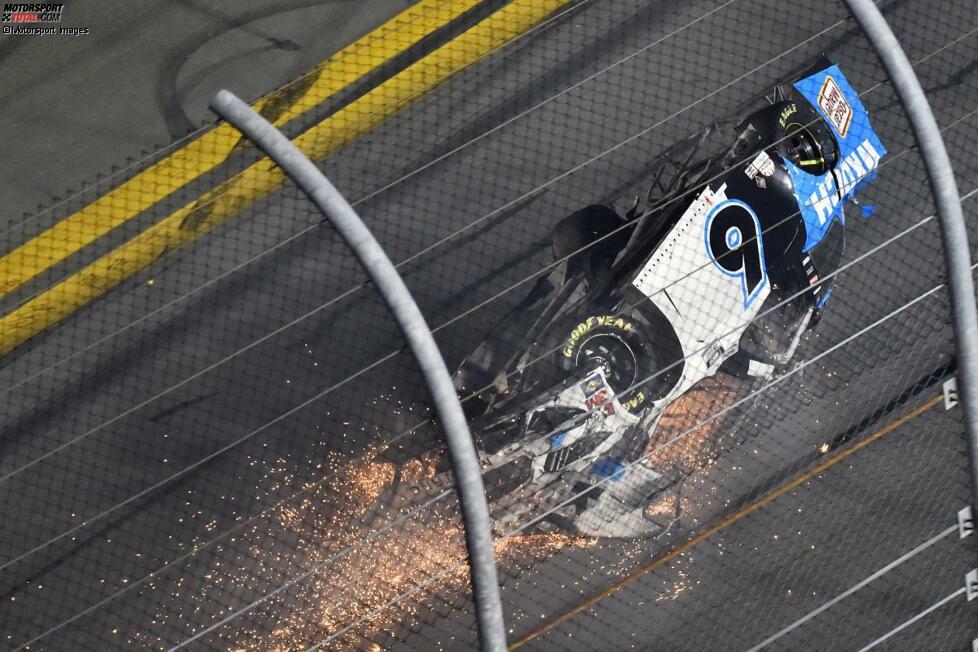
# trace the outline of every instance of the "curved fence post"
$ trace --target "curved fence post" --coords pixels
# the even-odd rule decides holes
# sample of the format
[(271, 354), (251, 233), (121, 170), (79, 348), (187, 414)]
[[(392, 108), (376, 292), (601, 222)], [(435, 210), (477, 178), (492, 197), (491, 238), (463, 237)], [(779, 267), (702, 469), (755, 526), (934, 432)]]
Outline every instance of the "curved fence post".
[(935, 118), (918, 79), (899, 43), (879, 9), (872, 0), (844, 0), (849, 9), (876, 51), (908, 116), (924, 162), (934, 197), (941, 230), (952, 310), (956, 345), (958, 388), (969, 444), (973, 505), (978, 510), (978, 319), (967, 234), (959, 194), (950, 161)]
[(444, 428), (458, 488), (467, 544), (481, 646), (483, 650), (498, 652), (506, 649), (506, 639), (492, 538), (491, 525), (478, 458), (464, 414), (449, 373), (431, 332), (411, 294), (383, 249), (352, 207), (315, 165), (278, 130), (231, 92), (221, 89), (209, 104), (212, 109), (251, 140), (290, 176), (329, 220), (349, 245), (377, 287), (401, 328), (428, 385), (439, 417)]

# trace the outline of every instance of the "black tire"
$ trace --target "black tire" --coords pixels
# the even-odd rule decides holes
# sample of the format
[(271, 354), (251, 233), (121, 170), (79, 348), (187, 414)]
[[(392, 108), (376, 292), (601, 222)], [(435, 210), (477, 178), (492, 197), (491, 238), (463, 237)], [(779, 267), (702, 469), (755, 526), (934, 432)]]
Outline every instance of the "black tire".
[(639, 323), (627, 317), (618, 315), (596, 315), (583, 318), (568, 330), (561, 347), (556, 353), (559, 367), (569, 373), (600, 365), (604, 370), (606, 378), (625, 409), (634, 414), (640, 413), (657, 394), (644, 381), (655, 373), (659, 367), (652, 344)]

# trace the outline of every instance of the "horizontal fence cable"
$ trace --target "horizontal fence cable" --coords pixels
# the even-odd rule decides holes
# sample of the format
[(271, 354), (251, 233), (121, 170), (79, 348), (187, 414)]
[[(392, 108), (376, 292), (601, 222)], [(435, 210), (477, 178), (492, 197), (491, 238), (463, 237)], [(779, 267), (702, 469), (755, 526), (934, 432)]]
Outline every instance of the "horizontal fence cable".
[(858, 652), (866, 652), (876, 647), (898, 633), (906, 629), (933, 612), (939, 609), (949, 602), (966, 593), (966, 587), (962, 587), (946, 596), (934, 604), (917, 614), (881, 637), (873, 641), (859, 650)]
[(774, 634), (749, 649), (748, 652), (756, 652), (766, 647), (819, 615), (858, 591), (945, 538), (958, 531), (958, 525), (953, 525), (932, 537), (878, 570), (864, 579), (821, 605)]

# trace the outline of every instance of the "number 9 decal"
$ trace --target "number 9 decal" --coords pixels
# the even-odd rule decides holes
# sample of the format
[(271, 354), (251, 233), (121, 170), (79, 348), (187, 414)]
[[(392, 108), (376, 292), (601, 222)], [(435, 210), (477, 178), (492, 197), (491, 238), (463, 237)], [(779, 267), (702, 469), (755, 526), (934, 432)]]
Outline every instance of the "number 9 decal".
[(705, 228), (705, 242), (708, 255), (715, 266), (727, 275), (740, 278), (744, 296), (744, 307), (746, 311), (767, 285), (767, 276), (759, 218), (747, 204), (739, 200), (731, 199), (715, 205), (707, 216)]

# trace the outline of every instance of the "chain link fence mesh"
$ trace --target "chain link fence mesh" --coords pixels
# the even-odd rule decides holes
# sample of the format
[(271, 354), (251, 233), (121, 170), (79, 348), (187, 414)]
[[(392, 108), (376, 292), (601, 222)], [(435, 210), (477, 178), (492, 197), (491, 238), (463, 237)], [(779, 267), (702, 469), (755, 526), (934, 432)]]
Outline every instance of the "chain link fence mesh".
[[(765, 380), (722, 373), (705, 379), (666, 409), (645, 457), (674, 480), (645, 510), (664, 526), (656, 536), (623, 539), (579, 535), (542, 518), (554, 505), (531, 492), (498, 516), (497, 554), (511, 639), (534, 649), (748, 649), (947, 526), (969, 497), (963, 431), (955, 413), (934, 408), (545, 632), (537, 629), (817, 464), (930, 400), (955, 367), (940, 243), (926, 177), (902, 110), (870, 47), (841, 4), (833, 0), (787, 6), (771, 1), (665, 3), (645, 0), (513, 0), (509, 2), (419, 2), (359, 52), (345, 52), (261, 102), (263, 112), (299, 141), (361, 213), (403, 275), (454, 368), (552, 268), (551, 233), (563, 217), (600, 202), (622, 212), (647, 188), (657, 155), (719, 118), (745, 118), (745, 107), (826, 53), (858, 90), (889, 153), (860, 199), (876, 211), (865, 219), (849, 207), (845, 258), (825, 314), (778, 376)], [(8, 251), (20, 252), (3, 281), (4, 403), (0, 458), (4, 526), (0, 531), (0, 647), (33, 649), (463, 649), (476, 643), (460, 519), (419, 374), (387, 312), (344, 245), (299, 191), (226, 125), (218, 127), (86, 188), (4, 233)], [(879, 2), (927, 89), (966, 198), (978, 185), (978, 169), (970, 147), (978, 94), (974, 57), (978, 16), (967, 0)], [(975, 547), (948, 537), (870, 587), (772, 644), (776, 649), (849, 649), (866, 644), (960, 585)], [(961, 599), (897, 639), (899, 650), (970, 641), (974, 610)], [(17, 249), (48, 228), (67, 228), (33, 249)], [(689, 319), (707, 323), (722, 319), (710, 306)]]

